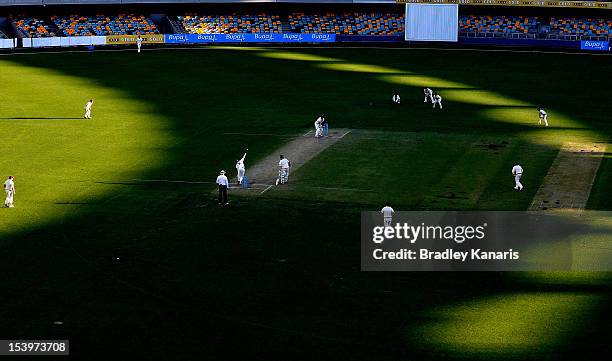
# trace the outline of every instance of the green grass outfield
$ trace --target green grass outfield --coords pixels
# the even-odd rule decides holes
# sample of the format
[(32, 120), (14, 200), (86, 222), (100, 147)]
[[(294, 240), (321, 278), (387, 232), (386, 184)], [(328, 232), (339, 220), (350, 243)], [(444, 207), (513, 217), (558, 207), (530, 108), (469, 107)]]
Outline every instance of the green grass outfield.
[[(70, 338), (72, 354), (92, 357), (152, 354), (165, 359), (184, 359), (196, 355), (214, 358), (231, 355), (253, 358), (418, 359), (601, 359), (609, 357), (611, 275), (598, 273), (360, 273), (359, 211), (379, 209), (384, 201), (392, 202), (396, 210), (526, 210), (564, 141), (580, 139), (611, 143), (612, 63), (607, 56), (429, 50), (217, 48), (211, 49), (45, 54), (0, 57), (0, 127), (2, 131), (0, 175), (16, 175), (16, 208), (0, 211), (1, 339)], [(259, 197), (236, 197), (229, 208), (218, 208), (211, 196), (212, 184), (156, 182), (150, 180), (213, 182), (220, 169), (232, 170), (234, 162), (248, 146), (247, 167), (279, 148), (289, 135), (304, 134), (322, 111), (333, 127), (352, 129), (351, 133), (292, 174), (291, 190), (272, 189)], [(589, 209), (611, 210), (612, 165), (608, 149), (589, 199)], [(444, 111), (434, 111), (422, 102), (422, 86), (433, 86), (444, 98)], [(510, 169), (515, 161), (523, 163), (525, 192), (512, 192)], [(551, 128), (537, 127), (537, 105), (547, 108)], [(81, 119), (87, 99), (94, 97), (93, 120)], [(393, 106), (389, 98), (396, 89), (402, 96), (402, 106)]]

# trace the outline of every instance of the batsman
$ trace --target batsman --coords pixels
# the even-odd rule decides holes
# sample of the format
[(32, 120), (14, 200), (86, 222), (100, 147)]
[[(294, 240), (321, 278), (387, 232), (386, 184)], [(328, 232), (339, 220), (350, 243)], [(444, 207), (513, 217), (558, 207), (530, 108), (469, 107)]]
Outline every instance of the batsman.
[(289, 172), (291, 165), (290, 161), (287, 159), (282, 155), (280, 155), (280, 160), (278, 164), (279, 170), (279, 175), (276, 181), (276, 185), (280, 184), (279, 183), (283, 184), (287, 183), (288, 180)]

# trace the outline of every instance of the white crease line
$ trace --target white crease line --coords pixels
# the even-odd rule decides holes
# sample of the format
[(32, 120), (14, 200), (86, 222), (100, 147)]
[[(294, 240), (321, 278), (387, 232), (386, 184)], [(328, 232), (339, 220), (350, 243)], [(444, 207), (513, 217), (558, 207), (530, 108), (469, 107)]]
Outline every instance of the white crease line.
[(269, 185), (268, 187), (263, 190), (260, 194), (263, 194), (264, 193), (272, 187), (274, 185)]
[(340, 139), (342, 138), (351, 132), (351, 130), (349, 130), (346, 132), (337, 139)]
[(309, 131), (302, 135), (305, 136), (309, 135), (312, 131), (313, 130), (309, 130)]

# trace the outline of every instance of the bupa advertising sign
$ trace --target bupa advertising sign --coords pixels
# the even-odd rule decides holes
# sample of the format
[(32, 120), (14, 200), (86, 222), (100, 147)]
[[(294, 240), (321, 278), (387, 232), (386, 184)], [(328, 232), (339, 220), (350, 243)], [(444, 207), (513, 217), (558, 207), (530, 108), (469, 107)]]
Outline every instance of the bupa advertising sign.
[(608, 51), (610, 47), (610, 45), (608, 41), (581, 41), (580, 46), (581, 50), (587, 50), (604, 51)]
[(243, 34), (166, 34), (165, 43), (174, 43), (178, 44), (183, 43), (267, 43), (313, 43), (336, 42), (336, 34), (304, 34), (286, 33), (282, 34), (270, 33), (247, 33)]

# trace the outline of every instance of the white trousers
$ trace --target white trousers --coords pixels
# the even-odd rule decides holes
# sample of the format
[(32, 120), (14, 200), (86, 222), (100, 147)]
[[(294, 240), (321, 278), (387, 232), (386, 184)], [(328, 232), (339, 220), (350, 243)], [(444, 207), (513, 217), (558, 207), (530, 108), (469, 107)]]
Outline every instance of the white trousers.
[(438, 104), (440, 109), (442, 109), (442, 103), (437, 101), (435, 101), (433, 102), (433, 106), (434, 110), (436, 108), (436, 104)]
[(289, 168), (282, 168), (280, 172), (280, 181), (282, 185), (288, 181), (289, 172)]
[(137, 44), (138, 52), (139, 54), (141, 51), (141, 44)]
[(523, 189), (523, 185), (521, 184), (520, 179), (522, 175), (523, 174), (516, 174), (515, 177), (515, 187), (514, 189), (522, 190)]
[(323, 135), (323, 127), (317, 127), (315, 133), (315, 137), (322, 137)]
[(547, 125), (548, 127), (547, 116), (547, 115), (544, 116), (539, 118), (539, 120), (538, 124), (541, 124), (542, 122), (543, 121), (546, 127)]
[(242, 183), (242, 179), (243, 179), (245, 172), (245, 168), (243, 167), (239, 167), (237, 171), (237, 179), (239, 183)]
[(88, 119), (92, 118), (91, 117), (91, 110), (89, 109), (85, 111), (85, 113), (84, 117)]
[(425, 95), (424, 102), (424, 103), (428, 102), (429, 96)]
[(13, 191), (7, 190), (5, 190), (6, 195), (5, 202), (5, 206), (12, 206), (14, 201), (14, 195)]
[(384, 217), (384, 226), (387, 227), (392, 225), (392, 217)]

